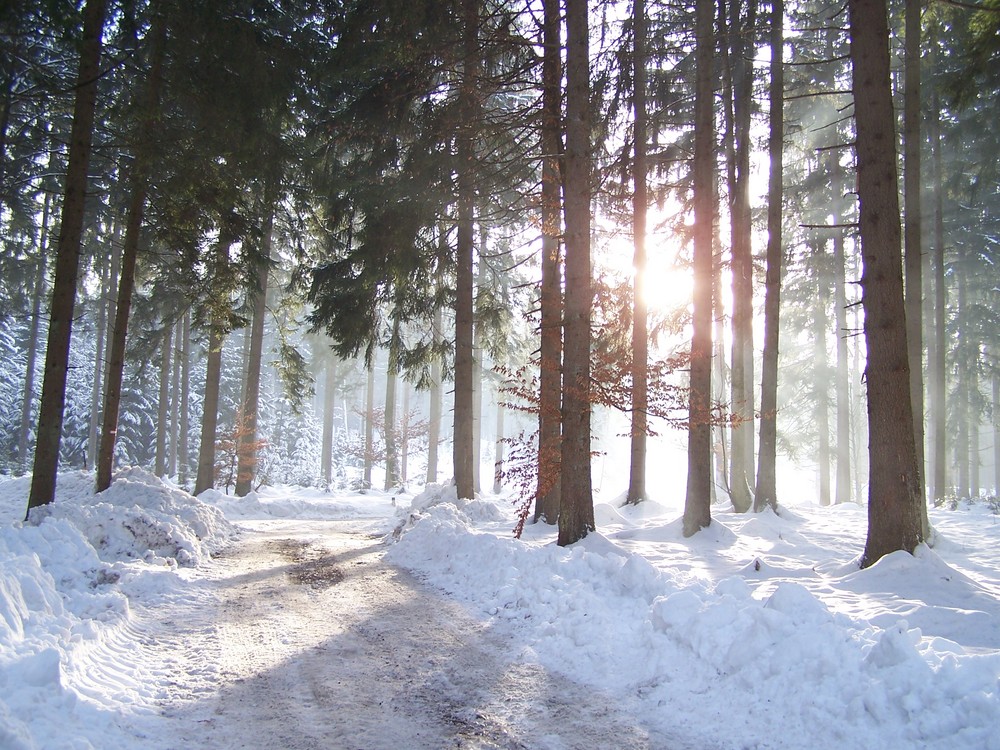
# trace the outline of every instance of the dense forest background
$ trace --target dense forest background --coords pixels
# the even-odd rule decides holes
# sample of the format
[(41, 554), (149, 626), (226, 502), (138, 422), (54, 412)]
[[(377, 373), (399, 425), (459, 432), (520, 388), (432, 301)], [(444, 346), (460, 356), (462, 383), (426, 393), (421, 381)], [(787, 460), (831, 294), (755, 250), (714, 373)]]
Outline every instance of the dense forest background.
[[(0, 14), (0, 472), (30, 473), (36, 452), (57, 259), (64, 257), (71, 166), (83, 92), (94, 90), (93, 124), (85, 175), (64, 409), (57, 442), (59, 466), (99, 468), (102, 443), (115, 465), (142, 464), (197, 492), (212, 485), (244, 494), (262, 482), (330, 486), (417, 481), (441, 481), (462, 473), (443, 446), (472, 444), (476, 488), (506, 482), (540, 503), (556, 482), (546, 443), (545, 377), (561, 368), (545, 333), (565, 324), (563, 376), (573, 368), (575, 303), (587, 298), (590, 393), (598, 451), (631, 436), (630, 501), (643, 499), (645, 434), (701, 428), (711, 431), (712, 497), (748, 509), (754, 495), (759, 421), (775, 417), (777, 453), (813, 471), (820, 503), (867, 501), (868, 445), (854, 106), (847, 8), (827, 3), (599, 1), (566, 3), (565, 40), (560, 3), (489, 0), (249, 0), (47, 3), (12, 0)], [(996, 493), (1000, 480), (1000, 328), (996, 319), (998, 285), (1000, 5), (937, 1), (888, 4), (891, 83), (896, 111), (911, 369), (920, 374), (912, 400), (926, 496), (933, 503)], [(711, 284), (711, 419), (698, 425), (688, 412), (694, 290)], [(781, 279), (775, 408), (762, 403), (767, 299)], [(583, 197), (590, 250), (581, 288), (572, 200)], [(698, 267), (699, 195), (710, 197), (711, 265)], [(710, 143), (711, 191), (697, 187), (698, 136)], [(97, 75), (85, 75), (88, 38), (97, 44)], [(698, 115), (698, 73), (711, 91)], [(563, 407), (580, 395), (563, 384)], [(506, 457), (496, 481), (488, 466)]]

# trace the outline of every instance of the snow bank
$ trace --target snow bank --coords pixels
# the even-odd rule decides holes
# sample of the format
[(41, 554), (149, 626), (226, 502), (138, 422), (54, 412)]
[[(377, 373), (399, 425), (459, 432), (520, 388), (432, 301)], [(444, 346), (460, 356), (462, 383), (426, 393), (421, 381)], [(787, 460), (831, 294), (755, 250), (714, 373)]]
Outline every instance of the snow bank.
[[(485, 534), (463, 507), (438, 492), (402, 523), (387, 557), (463, 600), (499, 626), (512, 628), (523, 647), (522, 656), (596, 686), (637, 696), (651, 720), (695, 746), (729, 748), (802, 748), (806, 747), (1000, 749), (1000, 655), (977, 653), (944, 638), (925, 638), (901, 619), (884, 628), (832, 611), (802, 584), (783, 580), (758, 599), (742, 576), (730, 576), (713, 585), (656, 568), (645, 558), (596, 533), (567, 549)], [(853, 571), (852, 582), (884, 583), (885, 571), (906, 567), (905, 576), (919, 582), (942, 574), (942, 561), (926, 550), (916, 556), (891, 556), (869, 571)], [(731, 544), (732, 532), (713, 521), (708, 544)]]
[[(119, 473), (110, 490), (95, 496), (92, 473), (60, 474), (55, 503), (33, 512), (34, 525), (9, 520), (0, 525), (0, 748), (49, 750), (129, 747), (136, 739), (124, 737), (113, 712), (105, 711), (84, 685), (95, 679), (77, 667), (86, 653), (120, 637), (129, 624), (128, 591), (148, 589), (153, 581), (180, 566), (197, 565), (235, 537), (235, 529), (217, 510), (139, 470), (130, 468)], [(26, 505), (30, 479), (17, 479), (0, 483), (0, 518), (20, 518)], [(129, 681), (128, 665), (122, 666), (116, 680)], [(159, 590), (172, 584), (154, 581)]]

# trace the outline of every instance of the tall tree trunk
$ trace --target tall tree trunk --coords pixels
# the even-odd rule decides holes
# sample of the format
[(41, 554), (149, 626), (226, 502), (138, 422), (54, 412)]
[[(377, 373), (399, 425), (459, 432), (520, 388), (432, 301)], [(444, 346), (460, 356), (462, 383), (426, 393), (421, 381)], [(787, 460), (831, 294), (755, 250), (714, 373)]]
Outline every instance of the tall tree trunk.
[[(209, 326), (209, 336), (206, 363), (206, 370), (197, 475), (193, 494), (197, 495), (213, 487), (215, 482), (215, 460), (221, 377), (222, 350), (226, 334), (223, 324), (215, 312)], [(223, 235), (217, 242), (215, 254), (215, 268), (222, 269), (229, 261), (229, 250), (231, 243), (230, 237)]]
[(41, 316), (42, 301), (45, 293), (45, 283), (49, 238), (49, 214), (51, 203), (51, 195), (47, 192), (44, 196), (41, 228), (32, 299), (32, 310), (27, 343), (25, 377), (18, 434), (18, 467), (22, 469), (26, 466), (29, 446), (31, 409), (34, 392), (34, 384)]
[(776, 475), (777, 432), (776, 428), (779, 343), (780, 297), (782, 274), (782, 202), (784, 122), (783, 117), (784, 78), (783, 73), (783, 20), (784, 0), (772, 0), (771, 37), (769, 136), (768, 146), (769, 160), (766, 267), (764, 314), (764, 336), (761, 387), (761, 413), (759, 451), (754, 502), (754, 510), (759, 512), (767, 507), (777, 510)]
[(400, 324), (398, 313), (394, 312), (393, 317), (393, 324), (387, 361), (384, 409), (385, 465), (385, 473), (384, 490), (388, 492), (399, 485), (398, 438), (396, 411), (396, 402), (398, 374), (398, 357)]
[(189, 446), (190, 419), (189, 404), (191, 350), (190, 309), (184, 315), (182, 324), (181, 373), (179, 412), (178, 469), (178, 484), (184, 488), (187, 484), (190, 459)]
[(566, 235), (564, 345), (562, 411), (561, 482), (558, 546), (572, 545), (595, 529), (591, 473), (590, 328), (593, 290), (591, 276), (590, 237), (591, 218), (590, 207), (592, 170), (589, 73), (589, 33), (587, 0), (565, 0), (567, 34), (566, 75), (566, 145), (564, 201)]
[(454, 420), (453, 460), (458, 499), (474, 498), (473, 419), (473, 341), (474, 311), (473, 290), (475, 171), (476, 90), (479, 66), (478, 55), (479, 0), (462, 0), (463, 30), (463, 70), (460, 88), (460, 125), (457, 140), (458, 171), (457, 180), (457, 263), (455, 329)]
[(246, 496), (252, 490), (256, 476), (258, 459), (257, 450), (259, 402), (263, 346), (272, 238), (274, 208), (270, 205), (268, 216), (264, 224), (256, 286), (252, 295), (254, 305), (250, 331), (249, 354), (247, 359), (245, 388), (242, 406), (242, 427), (238, 440), (238, 465), (235, 494), (240, 497)]
[(399, 475), (400, 483), (404, 488), (407, 484), (408, 474), (409, 434), (411, 425), (410, 422), (410, 406), (411, 390), (409, 384), (404, 380), (402, 384), (403, 394), (400, 444), (400, 466)]
[(374, 358), (367, 363), (367, 374), (365, 412), (365, 438), (363, 468), (363, 487), (369, 490), (372, 486), (372, 472), (374, 456), (374, 401), (375, 379), (375, 367)]
[(167, 468), (167, 475), (174, 478), (177, 474), (179, 426), (181, 356), (182, 350), (183, 320), (174, 324), (174, 333), (172, 358), (173, 362), (171, 380), (171, 401), (169, 445)]
[(630, 473), (626, 502), (635, 505), (646, 498), (646, 461), (648, 381), (648, 313), (646, 301), (646, 264), (647, 184), (646, 39), (646, 23), (645, 0), (633, 0), (633, 71), (634, 154), (633, 169), (633, 231), (634, 253), (633, 317), (631, 346), (632, 360)]
[(166, 22), (161, 12), (156, 12), (151, 30), (151, 64), (147, 87), (145, 109), (143, 116), (142, 134), (137, 143), (131, 178), (131, 192), (127, 214), (114, 326), (108, 365), (108, 379), (105, 395), (100, 445), (97, 461), (97, 492), (105, 490), (111, 485), (126, 350), (127, 330), (135, 281), (135, 271), (154, 146), (152, 131), (158, 118), (162, 73), (163, 50), (166, 36)]
[(437, 345), (441, 339), (442, 317), (442, 311), (438, 309), (434, 313), (433, 332), (435, 352), (431, 365), (431, 379), (429, 399), (428, 434), (428, 453), (426, 483), (437, 483), (438, 465), (438, 453), (442, 413), (442, 369), (440, 356), (437, 352)]
[(756, 0), (747, 0), (743, 14), (735, 2), (730, 15), (730, 37), (733, 83), (733, 96), (735, 179), (730, 185), (730, 199), (733, 309), (732, 322), (731, 407), (735, 419), (731, 432), (732, 444), (730, 456), (730, 491), (734, 509), (740, 513), (749, 510), (752, 503), (750, 488), (754, 474), (753, 437), (754, 433), (753, 342), (753, 286), (752, 229), (749, 188), (751, 140), (750, 135), (753, 76), (748, 40), (753, 37), (756, 23)]
[[(713, 269), (712, 273), (713, 335), (713, 370), (712, 399), (724, 402), (728, 396), (727, 358), (725, 352), (725, 316), (722, 297), (722, 281), (723, 259), (721, 232), (719, 217), (719, 172), (713, 169), (712, 205), (713, 209)], [(723, 489), (729, 495), (729, 445), (725, 420), (714, 420), (718, 423), (713, 426), (713, 431), (716, 436), (713, 447), (714, 480), (711, 486), (711, 503), (718, 501), (718, 490)]]
[(502, 491), (503, 483), (504, 464), (505, 434), (504, 422), (506, 410), (498, 395), (497, 402), (495, 447), (494, 476), (493, 493), (498, 494)]
[(107, 0), (87, 0), (83, 12), (83, 29), (67, 170), (49, 320), (49, 328), (32, 479), (26, 514), (26, 519), (32, 509), (50, 503), (54, 498), (65, 402), (65, 395), (85, 204), (102, 46), (102, 37)]
[(979, 346), (977, 341), (970, 347), (971, 353), (971, 359), (969, 369), (969, 395), (970, 407), (968, 411), (969, 453), (969, 489), (971, 498), (977, 498), (980, 494), (980, 413), (979, 406), (981, 395), (979, 387)]
[(109, 316), (106, 302), (112, 295), (109, 279), (112, 262), (102, 247), (97, 258), (99, 265), (99, 287), (100, 291), (95, 334), (95, 343), (93, 369), (93, 377), (91, 385), (90, 412), (86, 466), (91, 469), (95, 467), (98, 448), (98, 426), (100, 419), (100, 411), (101, 389), (104, 382), (106, 369), (105, 344)]
[(554, 524), (558, 521), (560, 496), (561, 422), (562, 301), (560, 263), (560, 237), (562, 233), (561, 202), (561, 78), (562, 74), (561, 55), (560, 0), (543, 0), (542, 117), (541, 122), (542, 174), (541, 196), (542, 250), (540, 292), (539, 421), (537, 482), (534, 520)]
[(711, 421), (710, 400), (711, 392), (713, 259), (712, 254), (714, 127), (712, 94), (713, 84), (712, 62), (714, 45), (712, 0), (696, 0), (696, 37), (695, 60), (696, 67), (693, 178), (694, 226), (693, 272), (694, 280), (690, 374), (687, 486), (683, 519), (683, 534), (689, 537), (711, 523)]
[(934, 94), (930, 124), (935, 186), (934, 193), (934, 243), (933, 260), (934, 282), (934, 325), (935, 355), (931, 364), (933, 388), (931, 399), (931, 423), (934, 427), (934, 439), (932, 453), (933, 498), (938, 499), (943, 498), (947, 492), (947, 453), (946, 436), (947, 432), (946, 405), (947, 374), (946, 367), (947, 340), (946, 325), (947, 291), (945, 280), (945, 258), (943, 196), (944, 184), (938, 96)]
[(970, 498), (970, 434), (969, 430), (970, 416), (970, 357), (968, 351), (968, 286), (965, 263), (958, 263), (956, 269), (958, 293), (957, 326), (957, 342), (955, 348), (956, 365), (955, 412), (956, 437), (955, 442), (955, 459), (957, 479), (956, 491), (958, 498)]
[(891, 94), (886, 0), (849, 0), (851, 51), (855, 111), (860, 233), (864, 266), (862, 282), (867, 352), (866, 378), (868, 394), (869, 438), (869, 528), (861, 566), (869, 567), (890, 551), (905, 550), (912, 553), (922, 539), (921, 509), (922, 497), (915, 445), (904, 309), (895, 128)]
[(847, 317), (845, 245), (843, 235), (839, 233), (833, 238), (834, 248), (834, 296), (836, 335), (836, 463), (837, 468), (835, 492), (835, 504), (841, 504), (849, 502), (851, 498), (851, 454), (849, 356), (847, 342)]
[(992, 352), (993, 367), (991, 375), (992, 397), (993, 457), (994, 478), (993, 483), (993, 496), (1000, 496), (1000, 353), (995, 346)]
[(158, 418), (156, 429), (155, 470), (156, 476), (163, 477), (167, 471), (167, 445), (169, 402), (169, 378), (171, 367), (171, 344), (173, 336), (173, 328), (168, 326), (164, 330), (161, 345), (161, 355), (159, 373)]
[(336, 368), (328, 356), (324, 367), (325, 372), (324, 385), (322, 445), (321, 452), (321, 469), (324, 485), (328, 490), (332, 484), (332, 464), (334, 429), (334, 417), (336, 401)]
[(923, 286), (922, 275), (923, 262), (921, 204), (921, 82), (920, 78), (921, 56), (921, 12), (922, 0), (905, 0), (905, 66), (903, 151), (904, 169), (904, 246), (906, 323), (910, 378), (910, 396), (912, 402), (915, 446), (922, 496), (921, 508), (922, 538), (929, 539), (930, 529), (927, 513), (925, 487), (924, 428), (923, 338), (922, 327)]
[(831, 487), (830, 480), (831, 458), (829, 406), (829, 365), (827, 344), (829, 304), (828, 281), (825, 272), (825, 259), (822, 245), (818, 243), (813, 247), (814, 262), (816, 270), (816, 292), (817, 296), (813, 309), (813, 331), (815, 376), (814, 381), (816, 411), (815, 416), (818, 438), (818, 450), (819, 502), (821, 506), (828, 506), (831, 502)]
[[(478, 495), (481, 491), (482, 416), (483, 370), (482, 325), (476, 325), (474, 332), (473, 360), (473, 476), (474, 492)], [(485, 247), (484, 243), (481, 247)]]

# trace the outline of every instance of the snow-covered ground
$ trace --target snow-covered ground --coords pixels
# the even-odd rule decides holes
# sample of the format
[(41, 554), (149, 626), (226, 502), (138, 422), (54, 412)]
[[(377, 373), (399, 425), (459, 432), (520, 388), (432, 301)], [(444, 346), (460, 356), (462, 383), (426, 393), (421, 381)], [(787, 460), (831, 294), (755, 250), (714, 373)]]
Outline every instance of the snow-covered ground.
[[(855, 565), (865, 539), (865, 509), (854, 506), (822, 508), (787, 497), (782, 513), (739, 516), (716, 506), (712, 527), (687, 540), (680, 535), (680, 505), (646, 503), (637, 508), (597, 505), (598, 533), (569, 549), (557, 548), (551, 527), (531, 526), (520, 541), (512, 539), (513, 509), (504, 497), (458, 503), (448, 489), (432, 486), (420, 495), (353, 494), (274, 488), (240, 501), (210, 492), (197, 499), (138, 470), (126, 470), (107, 493), (93, 496), (91, 475), (63, 474), (51, 513), (38, 525), (21, 525), (29, 481), (0, 478), (0, 749), (166, 748), (305, 747), (733, 748), (1000, 748), (1000, 520), (986, 503), (932, 511), (936, 547), (888, 557), (864, 572)], [(333, 652), (341, 666), (338, 680), (308, 669)], [(307, 700), (279, 695), (301, 681), (311, 685)], [(273, 683), (271, 699), (262, 699), (258, 682)], [(488, 689), (474, 680), (499, 671)], [(389, 709), (413, 713), (412, 726)], [(391, 691), (394, 680), (405, 686), (405, 697)], [(545, 698), (533, 692), (544, 678)]]

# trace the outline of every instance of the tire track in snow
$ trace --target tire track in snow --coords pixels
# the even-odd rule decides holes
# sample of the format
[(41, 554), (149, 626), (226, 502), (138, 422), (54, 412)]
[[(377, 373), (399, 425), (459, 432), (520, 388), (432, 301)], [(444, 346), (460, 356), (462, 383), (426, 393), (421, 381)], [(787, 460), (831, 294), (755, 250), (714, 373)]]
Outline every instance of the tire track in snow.
[(350, 523), (314, 522), (263, 522), (191, 581), (192, 595), (167, 607), (135, 613), (147, 636), (143, 655), (148, 673), (156, 678), (161, 717), (142, 733), (148, 747), (160, 750), (267, 748), (286, 750), (425, 750), (444, 748), (523, 750), (567, 750), (599, 748), (671, 748), (675, 745), (647, 734), (641, 721), (607, 697), (534, 664), (515, 663), (519, 645), (470, 617), (462, 608), (383, 560), (380, 541), (351, 530)]

